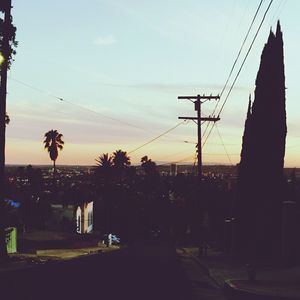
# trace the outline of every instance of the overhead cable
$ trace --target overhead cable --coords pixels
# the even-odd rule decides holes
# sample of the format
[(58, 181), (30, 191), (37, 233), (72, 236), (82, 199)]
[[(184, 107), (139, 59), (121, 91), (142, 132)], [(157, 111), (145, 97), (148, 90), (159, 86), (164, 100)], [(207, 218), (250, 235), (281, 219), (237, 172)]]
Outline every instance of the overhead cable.
[[(225, 90), (232, 75), (239, 58), (241, 54), (245, 44), (247, 40), (252, 28), (257, 16), (262, 4), (263, 4), (264, 0), (261, 0), (257, 8), (254, 16), (249, 27), (247, 32), (243, 41), (236, 57), (230, 71), (225, 83), (222, 89), (220, 94), (220, 98), (221, 98)], [(216, 105), (212, 114), (213, 116), (219, 104), (219, 100), (216, 104)]]
[(128, 152), (128, 154), (132, 153), (144, 147), (153, 142), (162, 137), (168, 133), (172, 131), (181, 125), (188, 122), (186, 121), (188, 120), (185, 120), (177, 124), (173, 127), (164, 132), (152, 139), (138, 147)]
[(74, 103), (74, 102), (58, 96), (45, 90), (38, 88), (32, 85), (19, 80), (11, 77), (9, 75), (9, 79), (13, 81), (23, 85), (40, 93), (46, 94), (48, 96), (56, 99), (60, 101), (76, 107), (82, 110), (90, 112), (103, 118), (109, 119), (111, 120), (130, 127), (141, 130), (146, 130), (140, 127), (121, 120), (116, 118), (111, 117), (94, 110), (86, 107), (79, 104)]
[(264, 22), (266, 16), (273, 2), (273, 0), (271, 0), (265, 12), (257, 30), (251, 43), (239, 69), (232, 83), (224, 101), (219, 111), (218, 116), (220, 116), (221, 112), (222, 112), (227, 101), (238, 78), (251, 50), (255, 41), (262, 26)]
[[(236, 65), (241, 54), (245, 44), (248, 38), (254, 23), (257, 17), (259, 11), (264, 1), (265, 0), (261, 0), (259, 4), (253, 17), (247, 32), (236, 57), (229, 73), (225, 83), (221, 91), (220, 95), (220, 99), (221, 99), (222, 96), (225, 90), (236, 66)], [(204, 137), (208, 129), (210, 122), (208, 122), (206, 126), (202, 135), (202, 139)], [(212, 113), (212, 115), (214, 115), (220, 102), (221, 101), (219, 100), (216, 104), (214, 109)]]

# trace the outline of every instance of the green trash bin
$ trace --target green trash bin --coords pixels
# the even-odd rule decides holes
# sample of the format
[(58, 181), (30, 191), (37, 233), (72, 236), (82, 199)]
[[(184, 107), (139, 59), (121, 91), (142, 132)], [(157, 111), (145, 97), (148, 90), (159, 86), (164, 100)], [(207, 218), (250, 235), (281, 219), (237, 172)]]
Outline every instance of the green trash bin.
[(6, 242), (7, 252), (10, 253), (16, 253), (17, 251), (17, 232), (15, 227), (9, 227), (5, 229), (6, 235)]

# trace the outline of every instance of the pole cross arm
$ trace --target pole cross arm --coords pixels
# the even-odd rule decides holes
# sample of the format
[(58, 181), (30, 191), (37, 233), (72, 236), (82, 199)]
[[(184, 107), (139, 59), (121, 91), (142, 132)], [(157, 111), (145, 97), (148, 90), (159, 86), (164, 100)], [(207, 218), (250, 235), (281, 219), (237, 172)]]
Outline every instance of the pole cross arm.
[[(211, 121), (215, 122), (220, 120), (220, 118), (218, 117), (202, 117), (201, 116), (200, 121)], [(198, 118), (196, 117), (178, 117), (178, 119), (189, 120), (198, 120)]]
[(178, 117), (178, 119), (189, 120), (197, 120), (197, 117)]
[(220, 118), (218, 117), (201, 117), (201, 119), (199, 120), (204, 121), (211, 121), (215, 122), (220, 120)]
[(207, 101), (201, 101), (202, 99), (205, 100), (219, 100), (221, 96), (217, 95), (214, 96), (211, 94), (207, 96), (198, 94), (199, 95), (189, 96), (178, 96), (178, 99), (195, 100), (191, 102), (193, 102), (195, 107), (195, 111), (197, 112), (197, 116), (196, 117), (190, 116), (192, 117), (177, 117), (180, 119), (189, 120), (193, 120), (197, 125), (197, 136), (198, 140), (197, 147), (197, 159), (198, 163), (197, 168), (198, 177), (201, 181), (202, 173), (202, 149), (201, 136), (202, 138), (201, 128), (202, 120), (203, 122), (207, 121), (211, 121), (215, 122), (220, 120), (219, 116), (215, 117), (216, 116), (202, 117), (201, 114), (201, 105)]
[(198, 95), (196, 96), (178, 96), (178, 99), (196, 99), (194, 100), (202, 99), (215, 100), (219, 100), (220, 98), (220, 96), (219, 95), (215, 96), (210, 95), (208, 96), (204, 95), (200, 96), (202, 95)]

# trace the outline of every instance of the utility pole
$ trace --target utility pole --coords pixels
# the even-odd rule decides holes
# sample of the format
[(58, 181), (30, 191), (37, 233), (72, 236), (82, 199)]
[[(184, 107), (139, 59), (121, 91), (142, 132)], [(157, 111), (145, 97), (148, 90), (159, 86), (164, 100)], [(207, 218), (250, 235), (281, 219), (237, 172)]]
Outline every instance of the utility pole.
[(5, 125), (6, 113), (6, 106), (7, 84), (7, 72), (9, 67), (10, 51), (10, 34), (9, 30), (11, 26), (11, 0), (7, 0), (1, 3), (1, 10), (4, 14), (3, 27), (2, 46), (0, 50), (2, 58), (2, 63), (0, 66), (0, 125), (0, 260), (6, 259), (7, 256), (5, 239), (4, 222), (4, 204), (5, 172), (5, 131), (6, 123)]
[(201, 105), (205, 102), (209, 100), (220, 100), (220, 95), (214, 96), (211, 95), (209, 96), (202, 95), (201, 97), (199, 94), (195, 96), (178, 96), (178, 100), (179, 99), (191, 100), (194, 103), (195, 107), (195, 111), (197, 111), (197, 117), (179, 117), (179, 119), (190, 120), (196, 121), (197, 127), (197, 135), (198, 139), (197, 148), (197, 159), (198, 163), (197, 168), (197, 174), (200, 181), (202, 177), (202, 147), (201, 134), (202, 136), (201, 129), (201, 122), (210, 121), (211, 121), (215, 122), (220, 120), (220, 118), (218, 117), (202, 117), (201, 114)]

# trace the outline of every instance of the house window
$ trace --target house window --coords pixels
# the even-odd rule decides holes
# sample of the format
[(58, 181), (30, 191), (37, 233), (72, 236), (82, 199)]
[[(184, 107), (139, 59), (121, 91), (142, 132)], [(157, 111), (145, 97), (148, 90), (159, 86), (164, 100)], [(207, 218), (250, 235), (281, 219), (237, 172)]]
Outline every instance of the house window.
[(88, 213), (88, 226), (91, 226), (93, 221), (92, 218), (93, 220), (92, 211), (91, 211), (89, 212)]
[(80, 214), (77, 218), (77, 225), (76, 230), (79, 234), (81, 231), (81, 219)]

